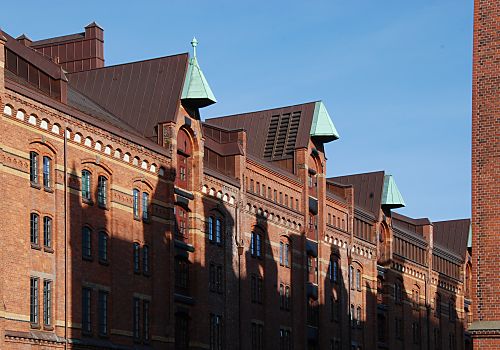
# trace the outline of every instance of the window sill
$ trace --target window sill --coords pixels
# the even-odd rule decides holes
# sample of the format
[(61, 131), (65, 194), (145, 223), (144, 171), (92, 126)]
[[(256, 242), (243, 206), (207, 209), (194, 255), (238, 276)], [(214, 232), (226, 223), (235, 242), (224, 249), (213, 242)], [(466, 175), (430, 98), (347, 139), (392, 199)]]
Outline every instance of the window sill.
[(141, 271), (139, 270), (134, 270), (134, 274), (139, 275), (141, 274)]
[(92, 206), (94, 203), (91, 199), (83, 198), (82, 196), (82, 202), (88, 205)]
[(44, 191), (50, 193), (54, 193), (54, 189), (51, 187), (44, 187)]
[(50, 247), (44, 246), (43, 251), (44, 249), (44, 252), (50, 253), (54, 253), (54, 249)]
[(148, 277), (152, 276), (151, 275), (151, 273), (149, 272), (144, 272), (143, 270), (143, 276)]
[(92, 256), (82, 256), (82, 260), (83, 260), (87, 261), (92, 262), (93, 260)]
[(107, 260), (100, 259), (98, 260), (99, 264), (106, 266), (110, 265), (109, 264), (109, 261)]
[(151, 223), (151, 219), (149, 217), (145, 218), (143, 216), (142, 221), (144, 223), (149, 224)]
[(43, 329), (47, 331), (52, 331), (54, 330), (54, 326), (50, 325), (45, 325), (44, 324)]
[(98, 207), (104, 210), (109, 210), (109, 207), (106, 205), (108, 204), (98, 203)]
[(90, 337), (94, 336), (93, 335), (92, 331), (82, 330), (81, 332), (82, 336)]
[(106, 339), (110, 338), (109, 337), (109, 334), (105, 333), (100, 333), (98, 334), (99, 338)]
[(30, 327), (33, 329), (41, 329), (40, 324), (36, 323), (30, 323)]
[(33, 188), (37, 189), (41, 189), (41, 185), (39, 183), (35, 182), (30, 182), (30, 186)]
[(31, 243), (31, 248), (35, 250), (41, 250), (41, 246), (37, 244)]

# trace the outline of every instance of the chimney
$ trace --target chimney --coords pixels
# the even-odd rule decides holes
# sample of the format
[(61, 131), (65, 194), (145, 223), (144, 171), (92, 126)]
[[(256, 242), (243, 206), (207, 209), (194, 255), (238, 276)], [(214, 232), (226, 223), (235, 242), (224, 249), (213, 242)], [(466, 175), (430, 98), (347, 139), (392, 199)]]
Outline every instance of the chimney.
[(30, 47), (46, 56), (51, 57), (54, 62), (60, 65), (66, 72), (70, 73), (84, 71), (104, 67), (104, 30), (97, 23), (93, 22), (84, 28), (84, 32), (36, 41), (30, 43)]
[(24, 34), (23, 34), (17, 38), (16, 39), (17, 41), (23, 45), (28, 47), (31, 46), (32, 42), (32, 40)]

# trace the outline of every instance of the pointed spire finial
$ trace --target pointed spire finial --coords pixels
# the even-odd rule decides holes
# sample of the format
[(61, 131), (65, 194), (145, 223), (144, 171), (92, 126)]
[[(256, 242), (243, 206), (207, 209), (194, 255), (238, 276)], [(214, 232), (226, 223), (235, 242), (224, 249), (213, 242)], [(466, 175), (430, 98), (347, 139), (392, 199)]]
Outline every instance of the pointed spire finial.
[(196, 59), (196, 48), (198, 44), (198, 42), (196, 38), (194, 36), (191, 42), (191, 44), (193, 48), (193, 55)]

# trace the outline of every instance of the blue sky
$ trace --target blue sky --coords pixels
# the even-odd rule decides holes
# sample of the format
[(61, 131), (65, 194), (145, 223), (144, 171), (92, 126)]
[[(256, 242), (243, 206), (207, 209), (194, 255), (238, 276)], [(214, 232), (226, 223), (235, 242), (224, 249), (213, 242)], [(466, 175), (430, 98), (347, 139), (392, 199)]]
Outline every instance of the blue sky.
[(147, 1), (126, 3), (122, 1), (88, 1), (77, 3), (57, 1), (24, 1), (22, 12), (17, 2), (5, 2), (0, 13), (0, 27), (14, 37), (24, 33), (34, 40), (82, 31), (84, 26), (95, 20), (105, 29), (105, 58), (108, 65), (190, 51), (190, 40), (195, 35), (199, 41), (198, 56), (200, 64), (219, 102), (201, 111), (204, 117), (209, 117), (282, 106), (323, 99), (341, 136), (340, 140), (327, 144), (328, 176), (382, 170), (394, 176), (407, 204), (400, 212), (415, 217), (428, 217), (434, 220), (470, 217), (470, 164), (472, 20), (473, 0), (367, 1), (183, 1)]

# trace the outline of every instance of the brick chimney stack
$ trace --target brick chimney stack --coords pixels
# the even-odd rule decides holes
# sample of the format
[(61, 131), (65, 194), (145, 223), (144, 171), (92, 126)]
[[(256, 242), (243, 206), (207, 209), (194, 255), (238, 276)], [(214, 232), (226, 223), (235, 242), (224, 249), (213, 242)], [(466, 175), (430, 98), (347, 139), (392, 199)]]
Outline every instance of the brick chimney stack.
[(51, 57), (53, 61), (61, 65), (64, 70), (69, 73), (82, 71), (104, 67), (104, 30), (97, 23), (93, 22), (84, 28), (85, 32), (73, 34), (31, 42), (29, 46), (39, 52), (46, 56)]

